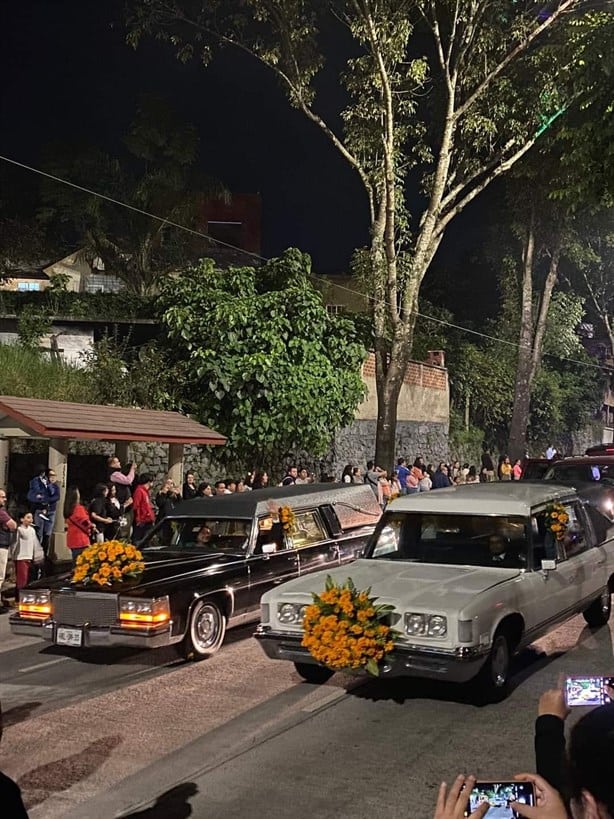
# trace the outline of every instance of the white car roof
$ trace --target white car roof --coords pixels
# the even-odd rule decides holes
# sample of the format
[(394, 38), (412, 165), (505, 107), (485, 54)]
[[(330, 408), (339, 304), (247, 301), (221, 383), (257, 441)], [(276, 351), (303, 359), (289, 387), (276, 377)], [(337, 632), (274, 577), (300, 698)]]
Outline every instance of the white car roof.
[(549, 482), (533, 483), (521, 481), (517, 482), (497, 482), (469, 485), (461, 485), (403, 496), (392, 502), (388, 508), (393, 511), (424, 512), (434, 514), (474, 514), (528, 516), (533, 508), (573, 497), (575, 493), (572, 489)]

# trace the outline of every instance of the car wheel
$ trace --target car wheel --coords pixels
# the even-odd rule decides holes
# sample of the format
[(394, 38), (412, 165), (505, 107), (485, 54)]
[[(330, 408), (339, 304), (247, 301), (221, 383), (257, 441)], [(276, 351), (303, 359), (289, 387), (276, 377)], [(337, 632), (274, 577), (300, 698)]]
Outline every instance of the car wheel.
[(583, 613), (584, 618), (589, 627), (594, 628), (602, 626), (607, 624), (611, 613), (611, 593), (608, 587)]
[(194, 606), (190, 615), (185, 636), (181, 645), (181, 653), (188, 660), (201, 660), (211, 656), (218, 651), (223, 642), (226, 629), (226, 618), (216, 603), (205, 600), (200, 600)]
[(295, 669), (300, 676), (306, 681), (313, 684), (323, 684), (326, 682), (333, 676), (334, 672), (329, 669), (322, 666), (306, 663), (299, 663), (294, 663)]
[(499, 702), (506, 698), (509, 692), (509, 685), (511, 658), (512, 652), (509, 638), (504, 630), (500, 630), (495, 633), (490, 652), (484, 665), (475, 679), (475, 683), (480, 702), (489, 703)]

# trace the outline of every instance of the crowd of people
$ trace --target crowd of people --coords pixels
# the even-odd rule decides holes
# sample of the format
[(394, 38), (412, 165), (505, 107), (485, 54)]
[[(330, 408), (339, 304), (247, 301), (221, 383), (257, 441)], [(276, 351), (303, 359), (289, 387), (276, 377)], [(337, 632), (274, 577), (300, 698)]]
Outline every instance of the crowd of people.
[[(513, 778), (517, 782), (531, 783), (534, 791), (535, 805), (529, 805), (522, 801), (510, 802), (509, 808), (527, 819), (614, 819), (614, 688), (606, 686), (605, 690), (610, 702), (588, 712), (572, 728), (568, 744), (565, 737), (565, 722), (570, 712), (562, 689), (553, 689), (545, 692), (540, 698), (535, 729), (535, 773), (519, 773)], [(476, 777), (460, 774), (449, 789), (446, 783), (440, 785), (433, 819), (461, 819), (468, 816), (472, 819), (480, 819), (488, 814), (491, 805), (485, 800), (470, 813), (472, 791), (476, 784)]]

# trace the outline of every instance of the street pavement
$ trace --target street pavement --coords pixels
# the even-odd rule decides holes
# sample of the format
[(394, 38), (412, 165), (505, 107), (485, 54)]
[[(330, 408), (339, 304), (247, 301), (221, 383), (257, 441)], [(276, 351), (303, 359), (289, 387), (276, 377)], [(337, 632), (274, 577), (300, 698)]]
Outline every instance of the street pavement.
[[(438, 683), (402, 680), (389, 682), (337, 675), (323, 687), (299, 683), (290, 664), (267, 660), (247, 634), (239, 636), (209, 662), (153, 671), (150, 679), (123, 687), (120, 679), (114, 691), (24, 720), (8, 737), (11, 751), (4, 768), (18, 779), (34, 803), (31, 819), (110, 819), (114, 817), (160, 819), (237, 819), (247, 817), (343, 819), (351, 817), (430, 819), (439, 782), (465, 769), (485, 779), (508, 778), (518, 771), (534, 768), (532, 731), (539, 695), (565, 675), (608, 674), (614, 670), (613, 633), (609, 626), (591, 633), (577, 617), (524, 652), (516, 661), (515, 689), (504, 703), (478, 708), (464, 688)], [(47, 766), (55, 773), (55, 788), (43, 794), (33, 787), (44, 763), (33, 770), (30, 758), (44, 741), (50, 743)], [(93, 753), (100, 759), (93, 767), (85, 762), (64, 781), (70, 756), (87, 756)], [(571, 721), (586, 711), (578, 707)]]

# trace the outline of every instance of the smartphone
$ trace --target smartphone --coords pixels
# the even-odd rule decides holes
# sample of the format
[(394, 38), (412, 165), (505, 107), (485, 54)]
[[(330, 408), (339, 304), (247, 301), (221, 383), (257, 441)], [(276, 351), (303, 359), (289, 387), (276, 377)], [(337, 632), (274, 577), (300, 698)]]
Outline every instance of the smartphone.
[(613, 702), (605, 691), (605, 686), (614, 686), (614, 677), (601, 677), (594, 676), (590, 677), (570, 677), (565, 680), (565, 696), (566, 702), (569, 707), (576, 706), (599, 706)]
[(468, 809), (464, 815), (468, 816), (486, 801), (490, 807), (485, 816), (493, 819), (515, 819), (521, 815), (510, 807), (511, 802), (519, 802), (531, 806), (535, 806), (535, 795), (533, 783), (528, 782), (503, 781), (499, 782), (477, 782), (471, 792)]

